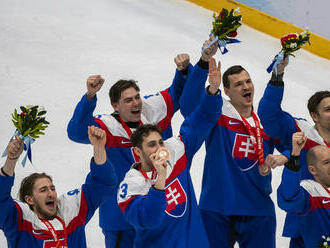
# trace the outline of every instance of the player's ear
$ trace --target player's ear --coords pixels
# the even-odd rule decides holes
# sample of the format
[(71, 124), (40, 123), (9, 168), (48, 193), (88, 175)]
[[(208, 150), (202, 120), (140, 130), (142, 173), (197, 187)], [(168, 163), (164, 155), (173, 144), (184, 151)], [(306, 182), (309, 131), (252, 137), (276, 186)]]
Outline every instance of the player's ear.
[(142, 150), (141, 149), (137, 147), (133, 147), (134, 153), (140, 157), (138, 158), (141, 158)]

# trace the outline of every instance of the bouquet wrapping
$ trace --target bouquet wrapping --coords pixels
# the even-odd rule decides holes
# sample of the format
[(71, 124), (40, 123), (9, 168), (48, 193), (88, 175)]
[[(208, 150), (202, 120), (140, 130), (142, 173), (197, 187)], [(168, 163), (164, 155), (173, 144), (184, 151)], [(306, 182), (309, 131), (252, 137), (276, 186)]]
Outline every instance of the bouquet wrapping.
[(240, 41), (233, 38), (237, 36), (237, 30), (241, 25), (241, 21), (242, 17), (238, 8), (234, 10), (232, 8), (229, 12), (227, 9), (223, 8), (219, 14), (220, 15), (213, 14), (214, 21), (212, 23), (213, 28), (212, 28), (210, 36), (212, 40), (206, 47), (202, 49), (202, 53), (216, 42), (218, 43), (218, 46), (222, 54), (224, 54), (228, 52), (226, 45), (232, 43), (239, 43)]
[(310, 44), (309, 37), (310, 39), (310, 34), (307, 30), (299, 34), (295, 33), (288, 34), (284, 36), (280, 39), (282, 47), (281, 51), (276, 55), (271, 64), (267, 69), (268, 74), (269, 73), (274, 70), (277, 75), (277, 66), (281, 61), (287, 57), (291, 56), (295, 57), (293, 53), (294, 52), (298, 50), (303, 46), (307, 44), (307, 43)]
[[(40, 135), (44, 135), (43, 131), (48, 127), (49, 123), (44, 116), (46, 112), (42, 107), (36, 106), (26, 105), (28, 106), (20, 106), (20, 113), (15, 109), (11, 116), (12, 117), (12, 121), (16, 129), (14, 134), (11, 139), (17, 135), (24, 140), (24, 149), (26, 153), (22, 161), (23, 168), (25, 165), (27, 157), (32, 164), (32, 156), (31, 145), (36, 139), (40, 137)], [(1, 157), (7, 156), (7, 150), (5, 150)]]

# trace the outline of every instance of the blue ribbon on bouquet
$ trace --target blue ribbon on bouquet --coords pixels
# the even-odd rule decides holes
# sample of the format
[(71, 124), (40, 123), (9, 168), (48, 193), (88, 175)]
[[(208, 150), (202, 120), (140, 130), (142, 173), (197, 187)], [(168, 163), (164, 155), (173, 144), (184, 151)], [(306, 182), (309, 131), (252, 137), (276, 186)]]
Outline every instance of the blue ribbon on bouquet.
[(230, 39), (232, 38), (226, 39), (219, 39), (216, 35), (216, 37), (212, 34), (210, 34), (210, 37), (215, 37), (208, 45), (203, 48), (202, 49), (201, 53), (203, 54), (205, 50), (212, 46), (213, 44), (217, 42), (218, 44), (218, 46), (222, 54), (224, 54), (228, 52), (228, 49), (226, 47), (227, 44), (235, 43), (239, 43), (242, 42), (236, 39)]
[[(267, 72), (269, 73), (273, 71), (274, 71), (277, 76), (277, 66), (280, 62), (284, 60), (285, 56), (284, 52), (283, 50), (279, 52), (274, 58), (272, 62), (268, 68), (267, 67)], [(289, 62), (289, 55), (288, 57), (288, 64)]]
[[(14, 134), (11, 138), (10, 141), (17, 135), (19, 135), (19, 138), (24, 140), (24, 151), (26, 151), (26, 154), (25, 154), (23, 159), (21, 163), (24, 168), (26, 163), (27, 158), (28, 158), (32, 165), (32, 152), (31, 145), (35, 140), (32, 138), (28, 136), (23, 136), (17, 129)], [(7, 155), (7, 149), (4, 149), (6, 150), (2, 153), (2, 157), (8, 156)]]

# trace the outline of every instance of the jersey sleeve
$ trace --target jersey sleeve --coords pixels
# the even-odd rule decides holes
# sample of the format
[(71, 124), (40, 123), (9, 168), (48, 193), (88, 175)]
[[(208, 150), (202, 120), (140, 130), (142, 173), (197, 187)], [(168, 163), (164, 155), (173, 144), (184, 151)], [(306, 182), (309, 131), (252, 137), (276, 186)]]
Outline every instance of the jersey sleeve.
[(162, 221), (165, 214), (166, 202), (165, 191), (152, 188), (150, 184), (146, 184), (144, 178), (139, 177), (136, 173), (130, 171), (126, 176), (122, 183), (120, 184), (117, 197), (118, 204), (124, 215), (127, 221), (136, 228), (141, 229), (150, 229), (158, 226)]
[(90, 172), (86, 178), (85, 184), (82, 185), (82, 190), (88, 207), (87, 220), (91, 218), (97, 208), (104, 202), (109, 199), (112, 195), (116, 193), (117, 177), (114, 169), (112, 164), (107, 160), (104, 165), (99, 165), (95, 163), (92, 157), (90, 164)]
[[(180, 108), (179, 104), (179, 100), (181, 96), (187, 77), (187, 76), (177, 69), (172, 83), (169, 88), (164, 89), (158, 93), (144, 96), (144, 101), (143, 114), (149, 120), (141, 120), (146, 121), (156, 123), (164, 130), (170, 127), (172, 118), (175, 112)], [(191, 65), (189, 65), (188, 74), (190, 69)]]
[(287, 212), (300, 213), (305, 213), (309, 210), (310, 206), (309, 201), (309, 196), (307, 192), (300, 186), (300, 181), (301, 173), (300, 171), (296, 172), (290, 170), (285, 167), (283, 170), (281, 183), (277, 191), (277, 198), (279, 207)]
[[(168, 93), (170, 96), (172, 100), (173, 104), (173, 113), (175, 113), (180, 107), (180, 103), (179, 101), (181, 97), (182, 93), (186, 83), (187, 77), (188, 79), (187, 75), (182, 74), (182, 72), (176, 69), (175, 75), (173, 81), (171, 85), (168, 89)], [(190, 71), (191, 72), (193, 68), (191, 64), (189, 64), (188, 69), (188, 76)]]
[(259, 103), (258, 110), (258, 115), (264, 129), (267, 134), (273, 138), (279, 139), (285, 143), (290, 144), (292, 136), (292, 134), (296, 132), (296, 126), (294, 118), (288, 113), (282, 110), (281, 104), (283, 96), (284, 90), (284, 86), (276, 86), (269, 83), (266, 88), (264, 94)]
[(180, 108), (181, 114), (185, 117), (186, 117), (193, 112), (203, 99), (205, 90), (205, 83), (207, 79), (208, 75), (208, 69), (204, 69), (202, 68), (197, 64), (196, 64), (188, 75), (188, 77), (184, 88), (180, 99)]
[(95, 121), (93, 116), (93, 112), (96, 106), (97, 99), (96, 97), (92, 100), (88, 100), (85, 94), (81, 99), (80, 101), (77, 105), (74, 111), (73, 115), (68, 124), (67, 130), (68, 136), (72, 141), (80, 143), (89, 144), (90, 142), (88, 136), (88, 126), (94, 125), (95, 126), (99, 127), (99, 126)]
[(211, 131), (212, 128), (216, 125), (217, 121), (220, 117), (222, 112), (222, 106), (223, 102), (222, 99), (221, 94), (213, 95), (207, 94), (204, 89), (204, 97), (200, 105), (196, 109), (193, 113), (186, 118), (181, 126), (180, 130), (180, 134), (183, 141), (185, 145), (185, 150), (187, 157), (191, 159), (194, 155), (199, 149), (204, 141)]
[(17, 232), (18, 218), (18, 214), (14, 201), (11, 196), (11, 189), (13, 185), (14, 181), (14, 177), (7, 177), (0, 175), (0, 209), (1, 207), (0, 216), (0, 229), (3, 230), (4, 234), (6, 235), (7, 239), (11, 239), (11, 236), (15, 235)]

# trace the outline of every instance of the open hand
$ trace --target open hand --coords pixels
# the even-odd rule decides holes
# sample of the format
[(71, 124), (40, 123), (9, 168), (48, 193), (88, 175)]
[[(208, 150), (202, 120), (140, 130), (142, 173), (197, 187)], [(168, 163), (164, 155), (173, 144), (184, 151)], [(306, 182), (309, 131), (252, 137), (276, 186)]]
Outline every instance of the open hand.
[(209, 84), (210, 82), (209, 90), (211, 94), (215, 94), (218, 90), (221, 83), (221, 62), (219, 61), (217, 66), (216, 64), (216, 60), (213, 58), (211, 58), (209, 62)]

